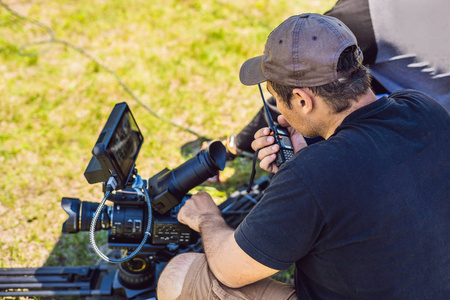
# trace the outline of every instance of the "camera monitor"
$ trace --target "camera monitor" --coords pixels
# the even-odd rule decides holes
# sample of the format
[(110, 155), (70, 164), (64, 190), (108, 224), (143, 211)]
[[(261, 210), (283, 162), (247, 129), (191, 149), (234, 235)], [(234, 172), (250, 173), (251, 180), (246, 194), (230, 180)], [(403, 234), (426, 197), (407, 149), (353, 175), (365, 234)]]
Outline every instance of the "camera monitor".
[(115, 105), (92, 151), (93, 156), (84, 174), (87, 180), (90, 184), (107, 181), (109, 177), (114, 175), (119, 189), (125, 188), (131, 176), (143, 141), (143, 137), (131, 112), (127, 104), (124, 102)]

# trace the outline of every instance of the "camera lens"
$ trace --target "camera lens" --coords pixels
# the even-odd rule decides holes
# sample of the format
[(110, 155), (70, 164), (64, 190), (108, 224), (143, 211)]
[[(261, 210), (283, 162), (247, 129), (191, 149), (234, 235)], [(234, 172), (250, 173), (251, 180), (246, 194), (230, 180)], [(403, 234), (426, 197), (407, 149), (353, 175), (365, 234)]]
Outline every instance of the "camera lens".
[(75, 233), (79, 232), (79, 214), (81, 203), (81, 201), (77, 198), (70, 198), (64, 197), (63, 199), (62, 197), (61, 205), (63, 209), (68, 215), (69, 216), (67, 220), (63, 223), (62, 230), (63, 233)]
[[(96, 210), (99, 204), (93, 202), (81, 201), (77, 198), (71, 198), (63, 197), (61, 203), (63, 209), (69, 216), (67, 220), (63, 223), (62, 230), (63, 233), (76, 233), (80, 231), (89, 231), (91, 224), (93, 218)], [(108, 229), (110, 228), (110, 217), (108, 211), (110, 209), (108, 206), (104, 206), (100, 213), (99, 220), (97, 221), (95, 230)]]

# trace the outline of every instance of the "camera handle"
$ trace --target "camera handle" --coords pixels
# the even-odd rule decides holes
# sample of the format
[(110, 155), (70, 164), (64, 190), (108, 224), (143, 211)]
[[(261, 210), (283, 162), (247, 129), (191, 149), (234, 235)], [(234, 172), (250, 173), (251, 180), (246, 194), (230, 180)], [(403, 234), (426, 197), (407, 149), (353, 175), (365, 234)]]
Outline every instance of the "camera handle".
[(144, 234), (142, 241), (138, 247), (129, 255), (125, 257), (118, 259), (111, 259), (101, 252), (96, 243), (94, 235), (97, 221), (104, 205), (110, 194), (116, 188), (117, 184), (116, 180), (112, 175), (107, 182), (107, 190), (103, 199), (97, 208), (92, 221), (90, 228), (89, 234), (90, 242), (95, 252), (104, 260), (110, 263), (121, 263), (129, 260), (136, 256), (141, 250), (144, 246), (148, 238), (151, 234), (150, 232), (151, 226), (152, 212), (151, 208), (150, 199), (148, 192), (146, 188), (146, 181), (141, 179), (141, 177), (137, 174), (135, 180), (133, 184), (133, 188), (138, 191), (141, 189), (144, 190), (145, 200), (147, 205), (148, 211), (148, 218), (147, 227)]

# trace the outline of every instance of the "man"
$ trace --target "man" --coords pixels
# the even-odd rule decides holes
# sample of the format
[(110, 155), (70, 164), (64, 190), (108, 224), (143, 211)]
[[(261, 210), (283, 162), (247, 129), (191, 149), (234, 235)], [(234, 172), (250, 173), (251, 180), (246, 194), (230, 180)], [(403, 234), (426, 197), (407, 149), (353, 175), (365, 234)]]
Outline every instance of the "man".
[[(368, 70), (361, 64), (362, 58), (354, 34), (336, 18), (315, 14), (303, 14), (287, 19), (269, 35), (263, 55), (249, 60), (243, 64), (240, 74), (241, 82), (247, 86), (267, 82), (268, 91), (273, 95), (282, 114), (277, 121), (288, 128), (296, 153), (293, 158), (279, 168), (273, 165), (278, 148), (267, 127), (258, 131), (252, 144), (253, 150), (258, 150), (261, 168), (276, 173), (263, 197), (235, 231), (227, 226), (210, 196), (206, 193), (195, 194), (179, 211), (178, 220), (201, 233), (206, 254), (186, 253), (174, 258), (161, 275), (158, 287), (158, 299), (325, 299), (450, 299), (450, 203), (448, 199), (450, 193), (450, 116), (442, 106), (425, 94), (407, 89), (379, 99), (371, 91)], [(295, 286), (285, 285), (266, 278), (292, 265), (296, 265)], [(320, 136), (325, 139), (308, 147), (301, 136)]]
[[(444, 38), (447, 30), (450, 26), (450, 19), (447, 14), (450, 8), (450, 2), (442, 0), (423, 1), (419, 0), (339, 0), (332, 9), (324, 14), (335, 17), (345, 23), (355, 35), (359, 45), (364, 55), (364, 64), (369, 66), (373, 78), (372, 83), (372, 88), (376, 94), (390, 93), (402, 89), (414, 89), (422, 91), (431, 96), (450, 111), (450, 39)], [(231, 135), (226, 143), (228, 154), (228, 160), (240, 155), (242, 151), (253, 152), (251, 145), (255, 133), (258, 129), (267, 126), (264, 109), (261, 109), (250, 123), (245, 126), (237, 135)], [(267, 100), (274, 120), (280, 114), (272, 97)], [(317, 140), (308, 140), (309, 143)]]

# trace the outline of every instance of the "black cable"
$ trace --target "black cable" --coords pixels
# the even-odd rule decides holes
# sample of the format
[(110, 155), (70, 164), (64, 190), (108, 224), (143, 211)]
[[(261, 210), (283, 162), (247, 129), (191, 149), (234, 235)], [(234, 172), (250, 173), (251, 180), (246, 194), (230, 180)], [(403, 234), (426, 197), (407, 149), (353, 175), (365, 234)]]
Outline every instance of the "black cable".
[(258, 154), (260, 149), (256, 150), (253, 157), (252, 170), (252, 171), (248, 187), (247, 188), (247, 193), (250, 193), (251, 190), (253, 185), (254, 180), (256, 173), (256, 163)]
[[(67, 41), (56, 38), (52, 29), (39, 21), (21, 15), (11, 8), (1, 0), (0, 1), (0, 5), (4, 7), (7, 11), (18, 18), (36, 25), (44, 29), (49, 34), (50, 38), (49, 40), (45, 40), (27, 43), (23, 45), (19, 48), (19, 55), (28, 56), (35, 56), (40, 55), (50, 50), (54, 44), (61, 44), (76, 51), (95, 63), (102, 69), (114, 76), (116, 80), (129, 96), (156, 118), (171, 125), (194, 135), (201, 139), (208, 140), (212, 140), (184, 126), (174, 123), (174, 122), (159, 115), (140, 100), (129, 88), (118, 75), (118, 74), (81, 48), (74, 45)], [(29, 53), (24, 51), (25, 48), (41, 44), (51, 44), (43, 50)]]

